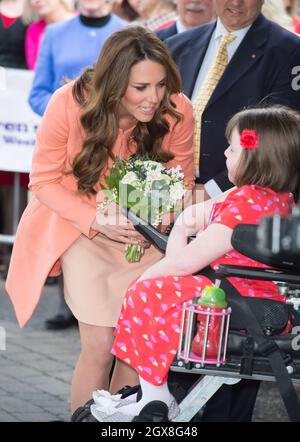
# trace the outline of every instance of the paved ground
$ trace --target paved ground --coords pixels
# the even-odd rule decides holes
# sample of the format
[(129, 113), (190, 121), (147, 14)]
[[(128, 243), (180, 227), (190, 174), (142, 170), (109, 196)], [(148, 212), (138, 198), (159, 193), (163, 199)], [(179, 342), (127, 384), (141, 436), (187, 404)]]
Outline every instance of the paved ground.
[[(57, 286), (46, 286), (41, 302), (32, 319), (24, 329), (20, 330), (16, 322), (11, 304), (4, 290), (4, 281), (0, 279), (0, 422), (8, 422), (27, 421), (41, 422), (57, 420), (69, 421), (70, 415), (69, 392), (72, 372), (79, 350), (79, 338), (77, 328), (56, 332), (44, 330), (44, 319), (56, 313), (56, 307), (58, 303)], [(274, 383), (262, 383), (254, 414), (254, 421), (287, 421), (288, 419), (280, 397)], [(3, 334), (4, 330), (6, 334), (6, 348), (4, 351)]]
[(44, 319), (56, 313), (56, 307), (58, 303), (57, 286), (50, 286), (46, 287), (43, 298), (33, 318), (25, 329), (20, 329), (16, 322), (11, 304), (4, 292), (4, 281), (0, 281), (0, 326), (5, 328), (6, 334), (6, 350), (0, 350), (0, 422), (25, 421), (33, 421), (40, 422), (58, 420), (70, 421), (70, 405), (69, 401), (71, 376), (79, 350), (79, 338), (77, 328), (56, 332), (44, 330)]

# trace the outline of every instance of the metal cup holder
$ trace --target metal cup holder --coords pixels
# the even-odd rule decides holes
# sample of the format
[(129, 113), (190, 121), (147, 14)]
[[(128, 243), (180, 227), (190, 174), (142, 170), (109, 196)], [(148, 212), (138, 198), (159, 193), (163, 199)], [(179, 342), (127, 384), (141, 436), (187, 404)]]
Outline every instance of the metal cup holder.
[(231, 307), (219, 309), (205, 307), (205, 310), (193, 300), (183, 304), (180, 338), (177, 356), (178, 362), (183, 361), (184, 363), (193, 362), (202, 367), (206, 364), (212, 364), (218, 366), (226, 363), (226, 355)]

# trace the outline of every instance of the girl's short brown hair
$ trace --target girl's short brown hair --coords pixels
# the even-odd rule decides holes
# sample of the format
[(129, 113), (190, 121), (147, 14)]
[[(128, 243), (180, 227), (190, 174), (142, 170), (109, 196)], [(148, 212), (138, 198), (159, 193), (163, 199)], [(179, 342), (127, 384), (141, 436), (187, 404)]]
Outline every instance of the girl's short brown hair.
[(238, 129), (240, 135), (244, 129), (254, 130), (259, 136), (259, 145), (255, 150), (247, 149), (243, 149), (240, 159), (236, 174), (235, 183), (238, 187), (245, 185), (254, 184), (271, 189), (276, 192), (293, 192), (298, 189), (300, 181), (300, 114), (289, 108), (277, 105), (269, 107), (246, 109), (234, 115), (228, 123), (226, 130), (226, 136), (229, 141), (234, 128)]

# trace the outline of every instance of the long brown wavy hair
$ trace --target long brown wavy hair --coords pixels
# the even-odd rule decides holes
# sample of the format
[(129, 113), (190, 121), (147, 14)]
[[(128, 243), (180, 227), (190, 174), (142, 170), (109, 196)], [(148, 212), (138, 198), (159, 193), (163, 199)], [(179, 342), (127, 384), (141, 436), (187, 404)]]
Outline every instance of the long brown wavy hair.
[(145, 60), (155, 61), (163, 66), (166, 72), (166, 93), (152, 120), (147, 123), (138, 122), (130, 137), (137, 144), (137, 155), (146, 154), (158, 161), (167, 162), (174, 158), (173, 153), (162, 150), (162, 142), (169, 129), (169, 125), (163, 115), (168, 114), (172, 116), (178, 121), (183, 117), (176, 109), (175, 105), (170, 98), (172, 94), (182, 92), (181, 79), (174, 61), (165, 45), (154, 33), (139, 26), (131, 26), (116, 32), (109, 37), (104, 46), (95, 67), (86, 70), (76, 81), (73, 87), (73, 95), (75, 99), (84, 109), (80, 120), (85, 132), (85, 138), (82, 151), (75, 157), (72, 167), (72, 172), (78, 180), (78, 190), (86, 194), (96, 194), (94, 187), (99, 180), (100, 175), (107, 165), (109, 158), (115, 159), (113, 152), (113, 148), (118, 135), (118, 116), (120, 102), (127, 89), (131, 69), (135, 64)]

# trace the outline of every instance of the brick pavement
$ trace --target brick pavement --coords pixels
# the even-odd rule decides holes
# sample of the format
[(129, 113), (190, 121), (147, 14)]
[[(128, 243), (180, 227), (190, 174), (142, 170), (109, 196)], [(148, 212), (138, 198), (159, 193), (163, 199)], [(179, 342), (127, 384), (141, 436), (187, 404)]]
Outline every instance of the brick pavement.
[(4, 328), (6, 333), (6, 350), (0, 344), (0, 422), (30, 421), (41, 422), (57, 420), (70, 421), (70, 386), (72, 373), (79, 350), (79, 335), (76, 327), (63, 331), (49, 331), (44, 329), (44, 320), (55, 314), (58, 303), (57, 286), (47, 286), (40, 304), (33, 318), (23, 330), (19, 328), (15, 318), (12, 306), (4, 291), (4, 281), (0, 280), (0, 327)]
[[(76, 327), (63, 331), (45, 331), (44, 326), (44, 320), (55, 314), (58, 303), (58, 294), (57, 286), (46, 286), (42, 299), (32, 319), (24, 329), (20, 330), (15, 319), (12, 306), (4, 290), (4, 281), (0, 279), (0, 330), (6, 332), (6, 350), (0, 342), (0, 422), (26, 422), (30, 421), (39, 422), (58, 420), (70, 421), (70, 410), (69, 395), (72, 372), (79, 352), (79, 335)], [(287, 421), (288, 419), (283, 405), (274, 383), (264, 382), (261, 387), (254, 414), (254, 421)]]

